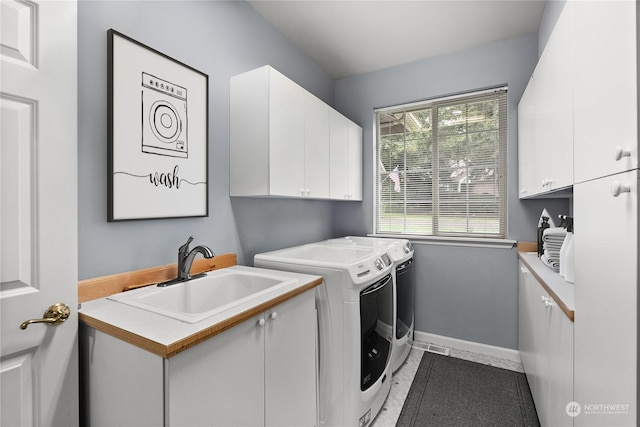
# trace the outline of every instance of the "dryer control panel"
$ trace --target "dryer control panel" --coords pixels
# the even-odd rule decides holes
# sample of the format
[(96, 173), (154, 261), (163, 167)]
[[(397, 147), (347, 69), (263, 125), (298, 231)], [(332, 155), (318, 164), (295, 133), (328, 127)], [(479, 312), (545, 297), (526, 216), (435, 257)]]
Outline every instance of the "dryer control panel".
[(367, 258), (356, 264), (349, 266), (348, 270), (352, 280), (352, 283), (348, 284), (349, 287), (359, 287), (366, 283), (370, 283), (371, 280), (389, 273), (392, 268), (392, 263), (391, 258), (387, 252), (382, 252), (371, 256), (370, 258)]

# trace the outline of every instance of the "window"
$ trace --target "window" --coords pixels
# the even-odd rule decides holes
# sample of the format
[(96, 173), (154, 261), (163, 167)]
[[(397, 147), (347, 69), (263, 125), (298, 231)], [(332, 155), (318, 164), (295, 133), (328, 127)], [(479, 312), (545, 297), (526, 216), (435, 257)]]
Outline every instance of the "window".
[(379, 234), (400, 234), (434, 236), (506, 238), (507, 126), (507, 88), (493, 90), (376, 110), (377, 125), (376, 162), (378, 169), (375, 185), (375, 231)]

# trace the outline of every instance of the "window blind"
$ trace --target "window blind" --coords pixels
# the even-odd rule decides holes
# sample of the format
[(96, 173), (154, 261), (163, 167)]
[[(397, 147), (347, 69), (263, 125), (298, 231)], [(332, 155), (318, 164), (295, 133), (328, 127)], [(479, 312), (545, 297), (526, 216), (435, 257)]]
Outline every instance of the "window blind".
[(375, 198), (374, 213), (376, 234), (386, 234), (502, 238), (506, 238), (507, 126), (507, 88), (494, 90), (376, 110), (377, 121)]

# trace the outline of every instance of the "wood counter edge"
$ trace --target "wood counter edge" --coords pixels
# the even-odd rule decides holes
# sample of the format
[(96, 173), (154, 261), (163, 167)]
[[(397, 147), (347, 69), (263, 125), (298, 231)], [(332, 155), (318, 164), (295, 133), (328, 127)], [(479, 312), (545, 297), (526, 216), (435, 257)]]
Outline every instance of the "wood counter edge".
[[(81, 303), (109, 296), (118, 293), (166, 281), (177, 277), (177, 264), (169, 264), (167, 265), (154, 267), (133, 271), (104, 276), (83, 280), (78, 283), (78, 302)], [(198, 258), (193, 263), (191, 273), (196, 274), (232, 266), (237, 264), (237, 256), (233, 253), (217, 255), (210, 259)]]
[(288, 292), (249, 309), (220, 322), (205, 328), (198, 332), (168, 345), (162, 344), (142, 336), (92, 317), (80, 311), (79, 316), (80, 322), (95, 329), (164, 358), (167, 359), (233, 327), (263, 312), (318, 286), (323, 282), (323, 278), (317, 278), (298, 287)]
[(520, 256), (521, 252), (537, 252), (537, 244), (534, 242), (523, 242), (522, 247), (520, 242), (518, 245), (518, 256), (519, 260), (523, 262), (538, 281), (554, 300), (569, 319), (574, 323), (574, 311), (567, 307), (567, 306), (562, 300), (552, 289), (546, 282), (527, 261), (524, 257)]

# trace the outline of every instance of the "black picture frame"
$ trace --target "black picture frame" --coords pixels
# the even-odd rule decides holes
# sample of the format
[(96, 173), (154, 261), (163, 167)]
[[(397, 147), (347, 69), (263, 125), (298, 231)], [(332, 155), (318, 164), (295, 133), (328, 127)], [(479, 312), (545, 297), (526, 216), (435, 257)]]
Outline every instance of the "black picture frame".
[(208, 118), (208, 75), (110, 28), (107, 33), (108, 43), (108, 222), (117, 221), (208, 216)]

